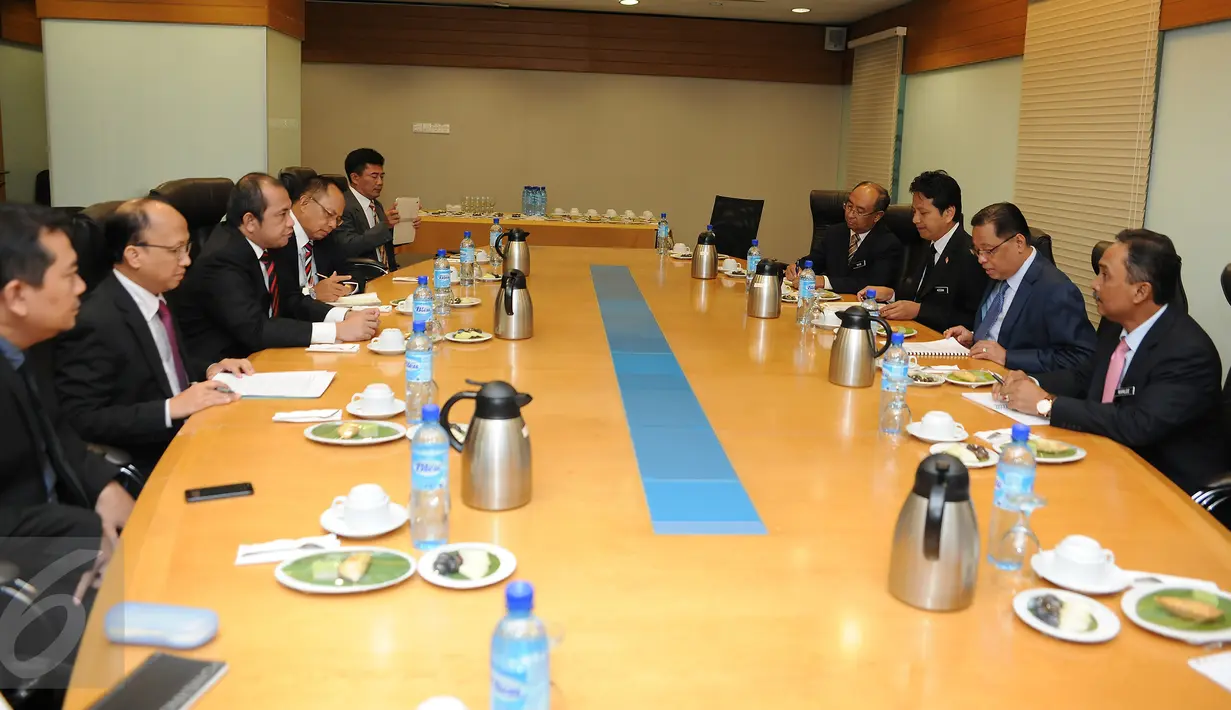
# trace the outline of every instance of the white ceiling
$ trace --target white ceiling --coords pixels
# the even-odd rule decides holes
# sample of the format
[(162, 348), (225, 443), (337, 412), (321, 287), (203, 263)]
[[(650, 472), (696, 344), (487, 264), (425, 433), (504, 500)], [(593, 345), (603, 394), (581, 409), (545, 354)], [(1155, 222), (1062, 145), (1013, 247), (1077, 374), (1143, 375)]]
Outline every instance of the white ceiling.
[[(848, 24), (889, 8), (903, 4), (908, 0), (641, 0), (636, 6), (623, 6), (616, 0), (505, 0), (509, 6), (519, 9), (550, 9), (681, 16), (819, 24)], [(430, 4), (483, 6), (489, 7), (498, 4), (492, 0), (439, 0)], [(419, 0), (391, 0), (411, 4), (426, 4)], [(800, 7), (810, 9), (809, 13), (795, 13), (790, 10)]]

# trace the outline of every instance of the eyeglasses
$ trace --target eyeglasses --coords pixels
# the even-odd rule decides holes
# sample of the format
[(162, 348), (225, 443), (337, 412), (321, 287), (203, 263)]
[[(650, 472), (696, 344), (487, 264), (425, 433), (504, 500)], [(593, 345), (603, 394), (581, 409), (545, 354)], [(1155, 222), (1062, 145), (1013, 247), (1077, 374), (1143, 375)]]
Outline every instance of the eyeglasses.
[(188, 255), (190, 250), (190, 243), (186, 242), (181, 244), (173, 246), (169, 246), (144, 243), (135, 243), (133, 246), (139, 247), (160, 249), (171, 252), (178, 258), (181, 258)]
[(1014, 236), (1004, 240), (994, 247), (990, 249), (984, 250), (972, 247), (969, 252), (977, 258), (984, 257), (990, 258), (996, 251), (1007, 243), (1013, 240), (1016, 236), (1015, 234)]
[(849, 212), (853, 212), (856, 217), (865, 218), (880, 212), (880, 210), (874, 210), (870, 212), (866, 212), (855, 206), (848, 200), (843, 203), (843, 210)]
[(309, 196), (309, 199), (313, 202), (325, 213), (328, 218), (332, 220), (335, 226), (340, 226), (342, 221), (340, 215), (332, 211), (319, 202), (315, 197)]

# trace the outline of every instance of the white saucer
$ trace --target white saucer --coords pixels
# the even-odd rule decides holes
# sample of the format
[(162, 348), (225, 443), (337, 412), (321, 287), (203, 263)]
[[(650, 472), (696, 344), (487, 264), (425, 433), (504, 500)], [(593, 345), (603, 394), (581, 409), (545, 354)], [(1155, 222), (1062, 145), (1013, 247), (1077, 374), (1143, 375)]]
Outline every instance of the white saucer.
[(458, 302), (450, 304), (452, 308), (467, 308), (477, 306), (482, 302), (480, 298), (463, 296), (459, 298)]
[[(1110, 640), (1118, 634), (1121, 628), (1121, 622), (1116, 614), (1099, 602), (1083, 595), (1064, 590), (1045, 588), (1025, 590), (1014, 597), (1013, 608), (1018, 617), (1029, 626), (1042, 633), (1063, 640), (1079, 643), (1102, 643)], [(1087, 606), (1097, 625), (1093, 631), (1067, 631), (1049, 625), (1040, 620), (1029, 610), (1028, 605), (1032, 599), (1048, 594), (1054, 595), (1064, 603), (1078, 603)]]
[(457, 335), (462, 331), (452, 331), (444, 335), (445, 339), (455, 343), (470, 344), (485, 342), (492, 339), (493, 335), (490, 333), (485, 332), (481, 334), (482, 337), (462, 339)]
[[(987, 461), (971, 463), (959, 457), (963, 464), (967, 469), (971, 469), (995, 467), (999, 463), (999, 458), (998, 454), (987, 447), (983, 447), (986, 448), (990, 458)], [(944, 442), (933, 444), (929, 449), (929, 453), (934, 454), (944, 453), (946, 448), (953, 445), (953, 442)]]
[(1125, 574), (1113, 563), (1108, 565), (1107, 570), (1102, 579), (1094, 582), (1084, 581), (1080, 582), (1069, 580), (1057, 575), (1053, 569), (1055, 554), (1053, 550), (1045, 550), (1031, 556), (1031, 567), (1038, 576), (1055, 585), (1083, 594), (1102, 595), (1114, 594), (1122, 591), (1130, 586), (1132, 580)]
[(389, 502), (389, 514), (390, 518), (388, 524), (381, 529), (360, 534), (349, 529), (339, 510), (332, 507), (322, 513), (319, 520), (321, 525), (324, 529), (341, 537), (362, 539), (381, 536), (398, 529), (408, 521), (408, 513), (406, 507), (394, 502)]
[(720, 271), (723, 275), (732, 278), (747, 278), (747, 271), (743, 269), (736, 269), (729, 271)]
[(405, 344), (400, 348), (388, 349), (380, 348), (375, 340), (368, 342), (367, 347), (369, 351), (381, 355), (401, 355), (405, 353)]
[(913, 436), (929, 443), (958, 443), (966, 440), (969, 436), (961, 424), (955, 422), (956, 432), (948, 437), (937, 438), (926, 436), (921, 433), (921, 422), (912, 422), (907, 427), (907, 432)]
[(346, 405), (345, 410), (352, 415), (364, 419), (382, 419), (391, 417), (405, 413), (405, 402), (400, 399), (394, 399), (393, 404), (393, 408), (384, 412), (369, 412), (362, 409), (362, 402), (357, 400), (351, 402)]
[(693, 254), (689, 253), (682, 254), (677, 252), (670, 252), (669, 254), (671, 258), (679, 260), (691, 260)]

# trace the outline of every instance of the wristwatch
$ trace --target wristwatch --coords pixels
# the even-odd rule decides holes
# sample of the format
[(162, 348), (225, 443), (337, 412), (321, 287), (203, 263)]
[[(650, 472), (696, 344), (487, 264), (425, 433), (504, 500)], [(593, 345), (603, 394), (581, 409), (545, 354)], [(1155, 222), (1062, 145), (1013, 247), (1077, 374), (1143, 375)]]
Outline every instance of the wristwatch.
[(1039, 401), (1036, 407), (1037, 413), (1042, 417), (1050, 419), (1053, 403), (1056, 398), (1056, 395), (1047, 395), (1045, 398)]
[(313, 287), (309, 285), (305, 285), (302, 289), (303, 295), (308, 296), (315, 300), (317, 299), (317, 295)]

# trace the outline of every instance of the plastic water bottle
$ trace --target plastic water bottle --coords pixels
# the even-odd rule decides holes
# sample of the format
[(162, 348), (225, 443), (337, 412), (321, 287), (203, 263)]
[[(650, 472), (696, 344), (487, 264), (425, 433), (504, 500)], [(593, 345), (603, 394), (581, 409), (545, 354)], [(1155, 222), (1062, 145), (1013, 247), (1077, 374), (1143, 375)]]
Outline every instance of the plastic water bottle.
[(901, 333), (891, 333), (890, 346), (883, 357), (881, 370), (882, 376), (879, 429), (881, 433), (895, 437), (906, 433), (906, 428), (911, 422), (911, 413), (906, 401), (906, 393), (909, 382), (909, 357), (903, 346), (905, 336)]
[(665, 255), (669, 248), (667, 244), (670, 232), (670, 227), (667, 218), (667, 213), (663, 211), (657, 224), (656, 243), (656, 250), (659, 255)]
[(460, 245), (460, 286), (472, 286), (474, 282), (475, 254), (475, 246), (470, 231), (464, 231), (464, 235)]
[(540, 186), (536, 188), (536, 193), (535, 216), (542, 217), (546, 214), (546, 186)]
[(493, 218), (493, 224), (489, 231), (489, 250), (490, 262), (494, 273), (500, 273), (501, 269), (502, 259), (497, 251), (495, 247), (497, 239), (503, 231), (500, 225), (500, 218)]
[(799, 275), (797, 314), (796, 320), (797, 324), (805, 325), (809, 323), (809, 316), (815, 294), (816, 277), (812, 267), (812, 260), (805, 260), (803, 268)]
[(451, 272), (445, 249), (439, 249), (433, 266), (434, 306), (434, 313), (438, 316), (448, 316), (451, 312), (452, 289), (451, 284)]
[(408, 426), (421, 422), (423, 408), (434, 401), (436, 393), (436, 386), (433, 380), (433, 344), (426, 331), (427, 323), (423, 321), (415, 321), (412, 326), (413, 334), (406, 346), (405, 355), (405, 374), (406, 380), (405, 395), (407, 420)]
[(873, 314), (879, 314), (880, 307), (879, 303), (876, 299), (876, 290), (868, 288), (865, 292), (865, 296), (861, 304), (862, 307)]
[(422, 411), (422, 421), (411, 442), (411, 494), (409, 511), (412, 545), (419, 550), (429, 550), (440, 546), (448, 542), (450, 504), (448, 466), (449, 445), (447, 434), (439, 423), (439, 407), (435, 404), (426, 404)]
[(746, 284), (748, 289), (750, 289), (756, 271), (757, 265), (761, 259), (761, 254), (759, 248), (759, 240), (753, 239), (750, 247), (747, 253), (746, 262), (747, 271)]
[(533, 614), (534, 602), (534, 589), (530, 583), (518, 580), (506, 586), (506, 614), (497, 625), (492, 637), (491, 654), (491, 710), (548, 710), (550, 701), (549, 640), (545, 624)]
[(1011, 498), (1032, 493), (1036, 474), (1036, 463), (1033, 453), (1029, 447), (1030, 428), (1026, 424), (1017, 423), (1012, 426), (1012, 441), (1001, 449), (994, 490), (993, 505), (989, 522), (988, 561), (999, 569), (1013, 571), (1021, 568), (1025, 550), (1006, 538), (1018, 522), (1019, 507)]
[(425, 323), (432, 320), (434, 299), (432, 291), (428, 285), (428, 276), (419, 276), (417, 287), (412, 295), (412, 323)]
[(531, 186), (524, 186), (523, 189), (521, 206), (521, 213), (524, 215), (529, 215), (531, 211)]

